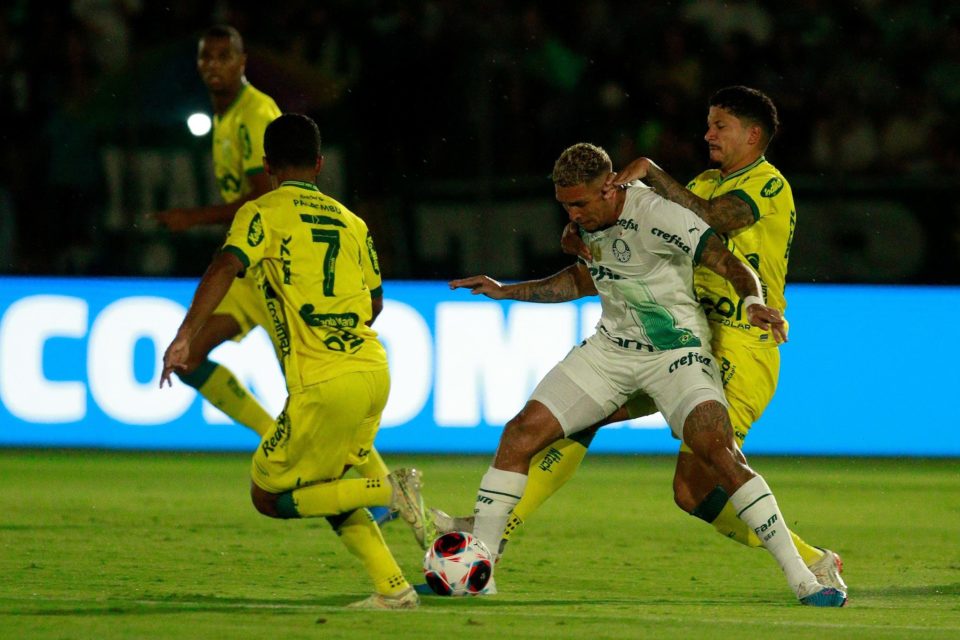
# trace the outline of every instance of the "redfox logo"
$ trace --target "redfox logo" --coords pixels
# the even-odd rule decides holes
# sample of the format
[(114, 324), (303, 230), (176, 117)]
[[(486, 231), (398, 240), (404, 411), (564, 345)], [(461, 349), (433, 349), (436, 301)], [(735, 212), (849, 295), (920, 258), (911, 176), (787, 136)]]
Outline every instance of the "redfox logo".
[(269, 457), (270, 453), (274, 451), (282, 442), (289, 438), (290, 432), (290, 422), (287, 414), (284, 412), (278, 416), (276, 426), (273, 432), (268, 439), (264, 439), (261, 446), (265, 457)]

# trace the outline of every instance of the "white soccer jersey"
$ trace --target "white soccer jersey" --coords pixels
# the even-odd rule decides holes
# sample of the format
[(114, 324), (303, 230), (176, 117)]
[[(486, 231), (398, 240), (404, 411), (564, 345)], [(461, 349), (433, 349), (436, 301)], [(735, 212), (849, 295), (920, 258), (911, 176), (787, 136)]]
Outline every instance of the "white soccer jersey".
[(691, 211), (658, 195), (650, 188), (638, 181), (627, 187), (623, 210), (615, 225), (593, 233), (581, 232), (584, 241), (590, 248), (594, 259), (587, 265), (601, 299), (602, 313), (596, 332), (624, 348), (651, 351), (661, 351), (709, 344), (710, 329), (693, 289), (693, 271), (707, 239), (713, 232), (709, 225)]

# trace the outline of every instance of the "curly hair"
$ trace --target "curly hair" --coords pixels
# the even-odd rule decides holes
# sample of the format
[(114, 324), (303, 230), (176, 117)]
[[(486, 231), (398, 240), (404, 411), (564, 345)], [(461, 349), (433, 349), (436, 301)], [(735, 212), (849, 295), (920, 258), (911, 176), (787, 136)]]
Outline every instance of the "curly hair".
[(607, 152), (601, 147), (588, 143), (579, 143), (567, 148), (555, 163), (551, 177), (555, 185), (562, 187), (569, 187), (588, 183), (599, 177), (604, 176), (612, 171), (612, 162)]

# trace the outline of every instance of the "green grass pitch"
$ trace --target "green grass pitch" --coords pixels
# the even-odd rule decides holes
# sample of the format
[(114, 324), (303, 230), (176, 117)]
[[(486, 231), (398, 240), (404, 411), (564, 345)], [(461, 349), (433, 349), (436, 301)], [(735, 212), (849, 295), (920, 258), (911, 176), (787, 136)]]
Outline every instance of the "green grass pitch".
[[(240, 455), (119, 453), (0, 450), (0, 638), (32, 639), (201, 638), (604, 638), (924, 638), (960, 638), (960, 464), (955, 460), (757, 458), (751, 462), (769, 481), (791, 526), (808, 541), (836, 549), (845, 559), (851, 602), (842, 610), (804, 608), (795, 601), (774, 561), (764, 550), (750, 550), (721, 538), (706, 525), (674, 508), (671, 495), (672, 459), (661, 457), (589, 457), (578, 475), (540, 511), (511, 544), (497, 574), (500, 594), (490, 598), (424, 598), (420, 610), (408, 612), (350, 612), (342, 606), (371, 592), (363, 573), (322, 520), (273, 521), (256, 514), (248, 500), (248, 457)], [(386, 455), (391, 466), (414, 465), (424, 470), (428, 502), (452, 512), (467, 512), (490, 457), (430, 457)], [(421, 553), (405, 524), (395, 521), (384, 528), (386, 538), (410, 579), (419, 581)]]

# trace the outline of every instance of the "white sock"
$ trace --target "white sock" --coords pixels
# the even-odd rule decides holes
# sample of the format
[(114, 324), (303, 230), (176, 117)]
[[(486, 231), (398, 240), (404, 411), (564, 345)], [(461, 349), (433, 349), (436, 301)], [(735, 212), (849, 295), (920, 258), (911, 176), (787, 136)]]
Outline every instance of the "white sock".
[(763, 478), (758, 475), (743, 485), (730, 496), (730, 500), (737, 512), (738, 517), (754, 530), (764, 546), (775, 558), (780, 565), (790, 586), (799, 598), (818, 591), (822, 588), (817, 582), (816, 578), (803, 562), (790, 535), (773, 493)]
[(474, 510), (475, 519), (472, 533), (484, 543), (496, 559), (499, 554), (499, 546), (507, 520), (514, 507), (521, 500), (527, 481), (527, 475), (498, 469), (491, 466), (483, 477), (478, 492)]

